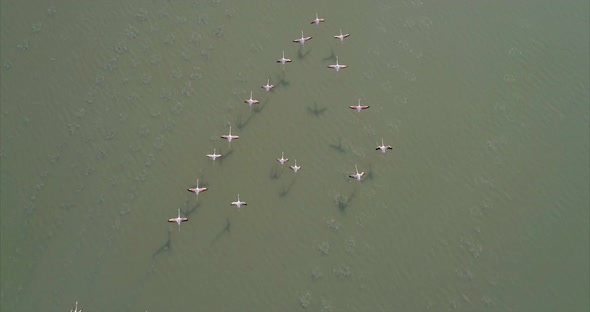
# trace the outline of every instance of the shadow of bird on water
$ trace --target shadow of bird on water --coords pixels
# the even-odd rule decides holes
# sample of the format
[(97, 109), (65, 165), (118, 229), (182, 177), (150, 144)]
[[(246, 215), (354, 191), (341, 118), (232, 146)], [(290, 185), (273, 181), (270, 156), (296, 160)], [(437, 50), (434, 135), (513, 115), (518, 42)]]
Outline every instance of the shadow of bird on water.
[(231, 224), (229, 218), (226, 218), (226, 223), (223, 229), (220, 230), (216, 235), (211, 242), (209, 246), (211, 247), (212, 246), (222, 237), (227, 233), (230, 233), (231, 228)]
[(337, 207), (341, 213), (345, 213), (347, 208), (348, 208), (356, 194), (356, 187), (349, 196), (345, 196), (340, 193), (336, 194), (335, 198), (334, 199)]
[(326, 111), (328, 109), (325, 107), (319, 107), (317, 103), (315, 101), (313, 106), (307, 106), (307, 111), (317, 117), (318, 117)]
[(171, 232), (168, 228), (167, 234), (167, 238), (165, 242), (152, 254), (152, 258), (154, 259), (161, 254), (166, 252), (170, 251), (171, 247)]
[(335, 61), (336, 59), (336, 55), (332, 47), (329, 49), (331, 50), (331, 54), (329, 56), (322, 58), (322, 61)]
[(311, 52), (311, 48), (309, 49), (304, 53), (303, 52), (304, 48), (305, 47), (301, 46), (300, 47), (298, 50), (298, 54), (297, 52), (298, 59), (302, 60), (303, 59)]
[(283, 186), (279, 192), (279, 196), (281, 197), (285, 197), (289, 192), (293, 186), (295, 184), (296, 180), (294, 177), (289, 184), (285, 186), (284, 184)]
[(224, 160), (228, 158), (229, 156), (233, 154), (233, 150), (230, 149), (226, 152), (221, 154), (223, 155), (223, 156), (219, 158), (219, 161), (220, 165), (223, 165)]
[(267, 103), (269, 99), (267, 98), (265, 98), (265, 99), (261, 101), (253, 108), (253, 112), (258, 113), (262, 112), (266, 106)]
[(242, 115), (239, 115), (237, 118), (236, 123), (236, 127), (241, 130), (243, 128), (249, 123), (252, 118), (253, 118), (254, 114), (249, 114), (248, 118), (244, 121), (242, 119)]
[(286, 78), (286, 75), (284, 71), (280, 74), (280, 75), (276, 86), (280, 86), (289, 87), (290, 83)]
[(338, 143), (339, 144), (329, 144), (330, 147), (337, 151), (341, 153), (345, 153), (346, 151), (342, 144), (342, 137), (340, 137)]
[[(188, 217), (193, 213), (196, 212), (200, 205), (200, 202), (197, 201), (190, 209), (186, 209), (186, 212), (184, 213), (185, 217), (189, 218)], [(187, 201), (187, 205), (188, 207), (188, 203)]]
[(365, 180), (373, 180), (374, 178), (374, 173), (372, 168), (372, 164), (369, 164), (368, 166), (368, 170), (366, 172), (366, 176)]
[(271, 169), (269, 177), (274, 180), (278, 179), (281, 175), (281, 171), (277, 166), (273, 166)]

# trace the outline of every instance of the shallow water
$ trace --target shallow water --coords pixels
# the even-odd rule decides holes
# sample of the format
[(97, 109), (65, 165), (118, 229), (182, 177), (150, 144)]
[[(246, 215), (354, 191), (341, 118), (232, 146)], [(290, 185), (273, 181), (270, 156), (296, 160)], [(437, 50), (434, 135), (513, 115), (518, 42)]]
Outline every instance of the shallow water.
[[(192, 2), (58, 3), (40, 7), (17, 1), (2, 1), (0, 13), (0, 63), (1, 307), (3, 311), (68, 311), (77, 300), (85, 311), (163, 311), (201, 309), (216, 311), (586, 311), (589, 303), (589, 158), (589, 9), (587, 1), (479, 3), (470, 2), (372, 1), (361, 7), (354, 1), (268, 1), (246, 2), (213, 0)], [(282, 153), (303, 168), (296, 174), (274, 161)], [(178, 207), (191, 219), (179, 227), (164, 221), (177, 215)], [(229, 144), (219, 138), (230, 126), (241, 138)], [(197, 198), (185, 189), (195, 186), (196, 180), (210, 189)], [(367, 174), (361, 183), (347, 179), (356, 166)], [(252, 111), (243, 102), (251, 91), (261, 104)], [(337, 73), (325, 67), (336, 59), (350, 67)], [(290, 42), (302, 32), (314, 38), (303, 46)], [(371, 108), (360, 113), (346, 108), (360, 100)], [(374, 149), (382, 139), (394, 149), (384, 155)], [(249, 205), (238, 210), (228, 204), (238, 195)], [(294, 62), (285, 66), (275, 63), (283, 50)], [(261, 87), (269, 77), (277, 87), (267, 95)], [(226, 156), (214, 162), (204, 157), (214, 149)], [(331, 37), (341, 30), (352, 35), (342, 43)], [(318, 26), (308, 24), (316, 12), (327, 21)]]

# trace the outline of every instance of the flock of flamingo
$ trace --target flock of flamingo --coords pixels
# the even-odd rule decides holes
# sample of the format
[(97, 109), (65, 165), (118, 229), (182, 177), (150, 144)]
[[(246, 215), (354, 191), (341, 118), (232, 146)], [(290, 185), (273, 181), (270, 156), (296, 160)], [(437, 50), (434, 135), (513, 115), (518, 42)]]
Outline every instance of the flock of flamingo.
[[(177, 223), (179, 232), (181, 223), (188, 221), (188, 217), (181, 217), (181, 211), (179, 208), (177, 217), (168, 219), (168, 222)], [(193, 192), (197, 197), (201, 193), (209, 189), (206, 187), (199, 187), (199, 180), (197, 179), (196, 187), (188, 188), (188, 192)], [(348, 67), (347, 65), (339, 63), (338, 56), (336, 56), (336, 64), (329, 65), (326, 67), (333, 69), (337, 72)], [(358, 172), (358, 166), (355, 165), (355, 172), (348, 177), (357, 181), (361, 181), (366, 172)], [(253, 98), (253, 93), (251, 90), (250, 97), (243, 101), (251, 108), (260, 102)], [(380, 150), (383, 154), (392, 149), (392, 145), (385, 145), (382, 138), (381, 145), (376, 146), (376, 150)], [(238, 135), (232, 134), (230, 125), (228, 134), (220, 136), (231, 143), (232, 140), (239, 139)], [(305, 37), (302, 30), (300, 38), (295, 39), (292, 41), (303, 45), (313, 37), (309, 36)], [(361, 105), (361, 100), (359, 99), (358, 104), (349, 106), (350, 108), (360, 112), (370, 107), (367, 105)], [(244, 201), (240, 201), (240, 196), (238, 193), (236, 201), (231, 202), (231, 205), (240, 208), (248, 204)], [(285, 53), (283, 50), (282, 57), (275, 62), (284, 65), (293, 61), (285, 57)], [(342, 42), (351, 35), (347, 33), (343, 34), (341, 29), (340, 34), (332, 36)], [(266, 92), (270, 92), (275, 87), (270, 82), (270, 77), (266, 84), (261, 86)], [(224, 156), (216, 153), (215, 147), (212, 154), (205, 155), (214, 161), (218, 158)], [(281, 152), (281, 158), (276, 159), (281, 165), (285, 165), (290, 160), (284, 157), (284, 152)], [(311, 24), (318, 25), (326, 20), (319, 17), (316, 12), (316, 18), (311, 21)], [(301, 168), (294, 159), (294, 165), (288, 166), (293, 172), (297, 173)], [(78, 307), (78, 301), (75, 306), (70, 312), (82, 312)]]
[[(168, 219), (168, 222), (177, 223), (180, 232), (180, 223), (188, 221), (188, 217), (181, 217), (181, 212), (179, 208), (177, 217)], [(197, 178), (197, 183), (196, 187), (188, 188), (188, 192), (193, 192), (197, 196), (208, 189), (207, 187), (199, 187), (199, 182)], [(326, 67), (333, 69), (337, 72), (348, 67), (347, 65), (339, 63), (338, 56), (336, 56), (336, 64), (329, 65)], [(355, 167), (356, 172), (348, 176), (351, 178), (360, 182), (366, 172), (359, 172), (357, 164)], [(294, 39), (293, 42), (303, 45), (313, 37), (304, 35), (302, 30), (300, 38)], [(243, 101), (251, 108), (260, 102), (253, 98), (253, 93), (251, 90), (250, 97)], [(228, 134), (220, 136), (229, 142), (236, 139), (240, 139), (238, 135), (232, 134), (230, 125)], [(370, 107), (367, 105), (362, 105), (359, 98), (358, 104), (349, 106), (350, 108), (360, 112)], [(383, 144), (383, 138), (381, 144), (375, 148), (383, 153), (392, 149), (392, 146)], [(231, 205), (239, 208), (248, 204), (244, 201), (241, 201), (238, 193), (237, 200), (230, 203)], [(283, 50), (282, 57), (275, 62), (284, 65), (293, 61), (285, 57), (285, 53)], [(341, 29), (340, 34), (332, 36), (342, 42), (351, 35), (347, 33), (343, 34)], [(261, 86), (266, 92), (270, 92), (275, 87), (270, 82), (270, 77), (266, 84)], [(224, 156), (216, 153), (215, 147), (212, 154), (205, 155), (214, 161), (218, 158)], [(318, 25), (326, 20), (319, 17), (316, 12), (316, 18), (311, 21), (311, 24)], [(276, 159), (281, 165), (285, 165), (290, 160), (284, 157), (283, 151), (280, 158)], [(295, 158), (294, 164), (288, 167), (296, 173), (301, 169)]]

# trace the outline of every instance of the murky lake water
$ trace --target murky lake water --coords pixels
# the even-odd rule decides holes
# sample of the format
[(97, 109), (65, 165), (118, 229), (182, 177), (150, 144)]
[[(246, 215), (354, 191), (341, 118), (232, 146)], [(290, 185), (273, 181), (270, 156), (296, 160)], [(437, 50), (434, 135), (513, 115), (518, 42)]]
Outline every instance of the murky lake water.
[[(589, 147), (589, 1), (505, 1), (484, 3), (469, 1), (370, 1), (361, 6), (357, 1), (138, 1), (35, 4), (4, 0), (0, 9), (1, 189), (1, 305), (3, 311), (69, 311), (77, 300), (85, 311), (585, 311), (589, 302)], [(303, 168), (296, 174), (274, 161), (282, 154)], [(191, 219), (179, 227), (165, 221), (180, 210)], [(197, 181), (210, 188), (198, 198), (185, 190)], [(229, 144), (219, 138), (230, 127), (241, 138)], [(261, 104), (252, 111), (243, 102), (251, 91)], [(363, 182), (349, 181), (356, 165), (366, 173)], [(337, 58), (349, 68), (337, 72), (325, 68)], [(292, 42), (302, 32), (314, 38), (303, 46)], [(371, 108), (360, 113), (347, 108), (360, 100)], [(382, 139), (394, 149), (385, 154), (374, 150)], [(284, 67), (275, 62), (283, 52), (294, 61)], [(239, 195), (248, 205), (239, 210), (229, 205)], [(214, 150), (226, 156), (214, 162), (204, 156)], [(316, 12), (327, 21), (318, 26), (309, 24)], [(332, 37), (341, 31), (352, 34), (342, 43)], [(261, 87), (269, 79), (277, 87), (268, 94)]]

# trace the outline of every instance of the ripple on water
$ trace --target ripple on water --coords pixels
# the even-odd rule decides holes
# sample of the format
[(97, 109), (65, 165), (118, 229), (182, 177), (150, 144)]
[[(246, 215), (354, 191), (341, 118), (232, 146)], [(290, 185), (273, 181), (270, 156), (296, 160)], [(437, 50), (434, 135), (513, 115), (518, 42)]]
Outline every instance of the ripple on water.
[(328, 255), (330, 250), (330, 243), (327, 241), (322, 241), (322, 242), (318, 244), (318, 249), (322, 255)]
[(311, 277), (313, 281), (320, 280), (318, 279), (322, 278), (323, 274), (320, 268), (318, 267), (314, 267), (311, 272)]
[(312, 294), (308, 291), (307, 291), (300, 295), (298, 299), (300, 307), (304, 309), (306, 309), (310, 306), (312, 298), (311, 295)]

